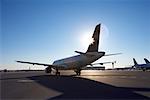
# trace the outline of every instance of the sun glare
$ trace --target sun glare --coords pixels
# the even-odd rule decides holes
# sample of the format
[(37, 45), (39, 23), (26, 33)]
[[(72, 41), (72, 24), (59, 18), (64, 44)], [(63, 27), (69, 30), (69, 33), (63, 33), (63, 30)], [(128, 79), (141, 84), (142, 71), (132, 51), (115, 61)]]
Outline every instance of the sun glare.
[(86, 33), (85, 33), (81, 36), (80, 41), (81, 45), (85, 47), (85, 46), (89, 46), (88, 45), (93, 43), (94, 41), (94, 39), (93, 39), (91, 34), (88, 33), (90, 32)]
[(109, 36), (109, 32), (108, 27), (104, 24), (101, 25), (101, 30), (99, 43), (100, 47), (106, 47), (109, 40), (108, 41)]
[[(88, 47), (88, 45), (93, 43), (94, 41), (94, 39), (92, 37), (94, 30), (87, 30), (79, 33), (82, 33), (79, 38), (80, 40), (79, 41), (80, 45), (84, 48)], [(101, 45), (103, 44), (103, 46), (106, 41), (109, 35), (109, 31), (106, 25), (102, 24), (101, 25), (100, 41), (100, 45)]]

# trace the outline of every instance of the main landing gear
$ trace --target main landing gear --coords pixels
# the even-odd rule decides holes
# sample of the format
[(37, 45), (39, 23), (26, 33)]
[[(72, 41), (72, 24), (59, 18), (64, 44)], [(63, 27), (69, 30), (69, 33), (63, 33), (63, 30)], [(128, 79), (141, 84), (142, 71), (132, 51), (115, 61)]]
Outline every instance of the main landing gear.
[(59, 73), (58, 69), (56, 69), (56, 75), (60, 75), (60, 71)]
[(146, 68), (141, 69), (144, 71), (146, 71)]
[[(46, 73), (51, 73), (52, 72), (52, 68), (51, 67), (47, 67), (45, 70)], [(56, 71), (55, 75), (60, 75), (60, 73), (57, 68)]]
[(75, 69), (77, 70), (73, 70), (75, 71), (77, 76), (80, 76), (81, 72), (81, 69)]

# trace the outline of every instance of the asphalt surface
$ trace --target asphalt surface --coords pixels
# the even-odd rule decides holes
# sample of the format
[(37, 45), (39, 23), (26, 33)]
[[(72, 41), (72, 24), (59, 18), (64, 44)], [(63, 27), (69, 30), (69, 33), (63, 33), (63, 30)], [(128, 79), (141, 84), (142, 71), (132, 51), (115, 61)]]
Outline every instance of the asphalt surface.
[(1, 92), (0, 99), (2, 100), (13, 99), (40, 99), (44, 100), (51, 99), (53, 100), (58, 99), (93, 99), (125, 99), (150, 99), (150, 72), (134, 71), (109, 71), (87, 70), (83, 70), (81, 76), (75, 76), (75, 73), (72, 71), (61, 71), (61, 76), (50, 75), (43, 72), (4, 72), (6, 73), (2, 72), (0, 74), (0, 86)]

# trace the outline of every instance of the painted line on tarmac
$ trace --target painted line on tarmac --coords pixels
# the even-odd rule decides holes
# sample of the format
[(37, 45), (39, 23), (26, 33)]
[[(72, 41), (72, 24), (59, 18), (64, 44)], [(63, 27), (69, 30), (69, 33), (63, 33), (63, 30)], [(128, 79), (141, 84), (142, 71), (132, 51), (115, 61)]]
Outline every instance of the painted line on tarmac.
[(28, 83), (35, 82), (35, 80), (23, 79), (21, 80), (17, 80), (17, 82), (22, 83)]

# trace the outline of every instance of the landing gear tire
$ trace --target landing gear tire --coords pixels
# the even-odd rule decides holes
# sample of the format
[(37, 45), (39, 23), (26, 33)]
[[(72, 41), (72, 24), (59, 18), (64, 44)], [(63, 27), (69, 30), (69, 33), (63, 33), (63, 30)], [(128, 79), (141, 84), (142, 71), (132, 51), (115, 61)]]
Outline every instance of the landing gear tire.
[(59, 73), (58, 69), (56, 69), (56, 75), (60, 76), (60, 71)]
[(80, 76), (81, 74), (81, 69), (77, 69), (79, 70), (75, 70), (77, 76)]
[(141, 70), (146, 71), (145, 67), (144, 69)]
[(60, 72), (56, 72), (56, 75), (60, 76)]
[(82, 71), (76, 73), (79, 77), (81, 73), (81, 72)]

